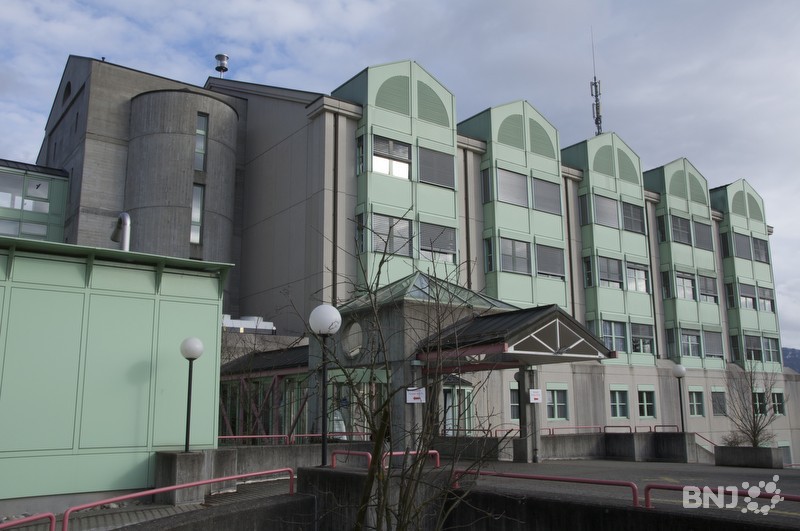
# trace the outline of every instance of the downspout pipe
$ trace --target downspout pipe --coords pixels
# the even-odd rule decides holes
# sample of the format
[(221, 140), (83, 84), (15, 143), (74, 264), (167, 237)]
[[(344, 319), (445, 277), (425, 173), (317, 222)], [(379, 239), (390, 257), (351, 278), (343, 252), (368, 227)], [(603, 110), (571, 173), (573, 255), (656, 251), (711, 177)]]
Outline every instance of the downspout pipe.
[(115, 242), (119, 242), (121, 250), (125, 251), (129, 251), (130, 243), (130, 230), (131, 222), (130, 215), (126, 212), (121, 212), (118, 217), (116, 225), (110, 239)]

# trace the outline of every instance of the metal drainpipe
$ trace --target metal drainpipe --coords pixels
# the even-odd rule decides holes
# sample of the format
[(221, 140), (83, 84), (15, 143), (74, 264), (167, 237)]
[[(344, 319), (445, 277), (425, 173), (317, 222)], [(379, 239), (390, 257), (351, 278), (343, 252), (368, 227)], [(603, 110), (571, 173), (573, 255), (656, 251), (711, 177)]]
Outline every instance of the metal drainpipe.
[(339, 159), (338, 155), (339, 143), (339, 115), (334, 112), (333, 119), (334, 120), (333, 127), (334, 140), (333, 153), (333, 169), (332, 174), (333, 184), (332, 217), (333, 215), (332, 256), (332, 275), (331, 304), (336, 305), (338, 298), (337, 281), (338, 277), (338, 273), (337, 269), (338, 263), (337, 257), (338, 253), (338, 185), (338, 167)]
[(468, 160), (468, 150), (464, 149), (463, 153), (464, 169), (464, 192), (465, 214), (465, 227), (466, 249), (466, 259), (467, 289), (472, 289), (472, 274), (471, 259), (472, 253), (470, 252), (471, 248), (470, 214), (469, 201), (469, 183)]
[(129, 251), (130, 243), (130, 230), (131, 222), (130, 215), (126, 212), (121, 212), (118, 217), (116, 226), (111, 236), (112, 241), (121, 243), (121, 250), (125, 251)]
[[(570, 276), (573, 271), (573, 253), (574, 245), (572, 239), (572, 224), (570, 204), (571, 192), (569, 185), (569, 179), (564, 179), (562, 173), (562, 179), (564, 183), (565, 196), (566, 214), (567, 245), (568, 269)], [(572, 316), (580, 321), (585, 323), (585, 319), (581, 320), (577, 315), (577, 310), (575, 304), (575, 292), (577, 285), (576, 280), (570, 277), (570, 289), (571, 311)]]

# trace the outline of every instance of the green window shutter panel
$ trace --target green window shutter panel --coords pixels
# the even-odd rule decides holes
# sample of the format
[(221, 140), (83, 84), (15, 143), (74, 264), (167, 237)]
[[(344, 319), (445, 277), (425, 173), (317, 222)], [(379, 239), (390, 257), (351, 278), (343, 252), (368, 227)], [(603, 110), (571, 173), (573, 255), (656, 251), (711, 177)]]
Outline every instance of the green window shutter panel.
[(592, 168), (595, 171), (609, 175), (614, 176), (613, 150), (611, 146), (602, 146), (597, 151), (594, 157)]
[(379, 107), (406, 115), (410, 115), (410, 99), (409, 80), (408, 76), (395, 76), (386, 80), (381, 86), (376, 94), (375, 105)]
[(619, 179), (639, 185), (639, 180), (638, 173), (633, 162), (627, 154), (620, 149), (617, 149), (617, 153), (619, 168)]
[(707, 205), (707, 199), (705, 189), (703, 185), (700, 181), (698, 177), (693, 174), (694, 173), (689, 172), (689, 184), (690, 200)]
[(543, 156), (551, 158), (555, 158), (555, 151), (553, 143), (544, 127), (540, 123), (533, 119), (529, 119), (530, 145), (530, 151)]
[(731, 210), (733, 213), (741, 215), (747, 217), (747, 211), (745, 201), (745, 196), (743, 191), (739, 191), (734, 194), (731, 205)]
[(678, 170), (673, 173), (670, 179), (669, 188), (669, 194), (681, 198), (687, 198), (686, 176), (684, 170)]
[(749, 218), (759, 221), (764, 221), (763, 213), (758, 201), (751, 193), (747, 195), (748, 200)]
[(418, 97), (418, 117), (423, 120), (445, 127), (450, 127), (450, 122), (448, 113), (445, 105), (433, 89), (422, 81), (418, 81), (417, 85)]
[(524, 149), (524, 142), (523, 119), (522, 114), (515, 114), (509, 116), (503, 120), (498, 131), (498, 135), (497, 142), (521, 149)]

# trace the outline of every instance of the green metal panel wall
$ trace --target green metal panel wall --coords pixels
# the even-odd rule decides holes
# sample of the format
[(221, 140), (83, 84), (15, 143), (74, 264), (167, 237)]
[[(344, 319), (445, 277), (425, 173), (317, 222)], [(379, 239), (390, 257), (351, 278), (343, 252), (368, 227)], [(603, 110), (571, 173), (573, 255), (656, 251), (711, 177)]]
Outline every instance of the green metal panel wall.
[(182, 449), (184, 444), (188, 364), (179, 353), (180, 341), (189, 336), (199, 337), (206, 347), (203, 356), (195, 362), (193, 393), (192, 448), (212, 448), (216, 446), (221, 303), (220, 274), (93, 260), (93, 256), (73, 257), (4, 251), (0, 260), (0, 301), (0, 425), (4, 426), (0, 440), (0, 477), (16, 479), (0, 482), (0, 499), (76, 492), (144, 488), (153, 485), (153, 456), (156, 450)]

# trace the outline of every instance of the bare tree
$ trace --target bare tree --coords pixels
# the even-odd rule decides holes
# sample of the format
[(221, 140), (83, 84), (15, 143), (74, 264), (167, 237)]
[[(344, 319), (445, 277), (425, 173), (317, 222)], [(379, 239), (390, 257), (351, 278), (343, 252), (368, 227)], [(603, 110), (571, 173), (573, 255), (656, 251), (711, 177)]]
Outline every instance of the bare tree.
[(728, 396), (727, 405), (727, 415), (735, 428), (723, 439), (726, 445), (733, 446), (748, 445), (754, 447), (764, 446), (775, 440), (775, 435), (769, 428), (782, 412), (783, 404), (783, 394), (774, 393), (779, 373), (767, 366), (761, 360), (745, 360), (742, 367), (736, 364), (729, 364), (726, 377)]

